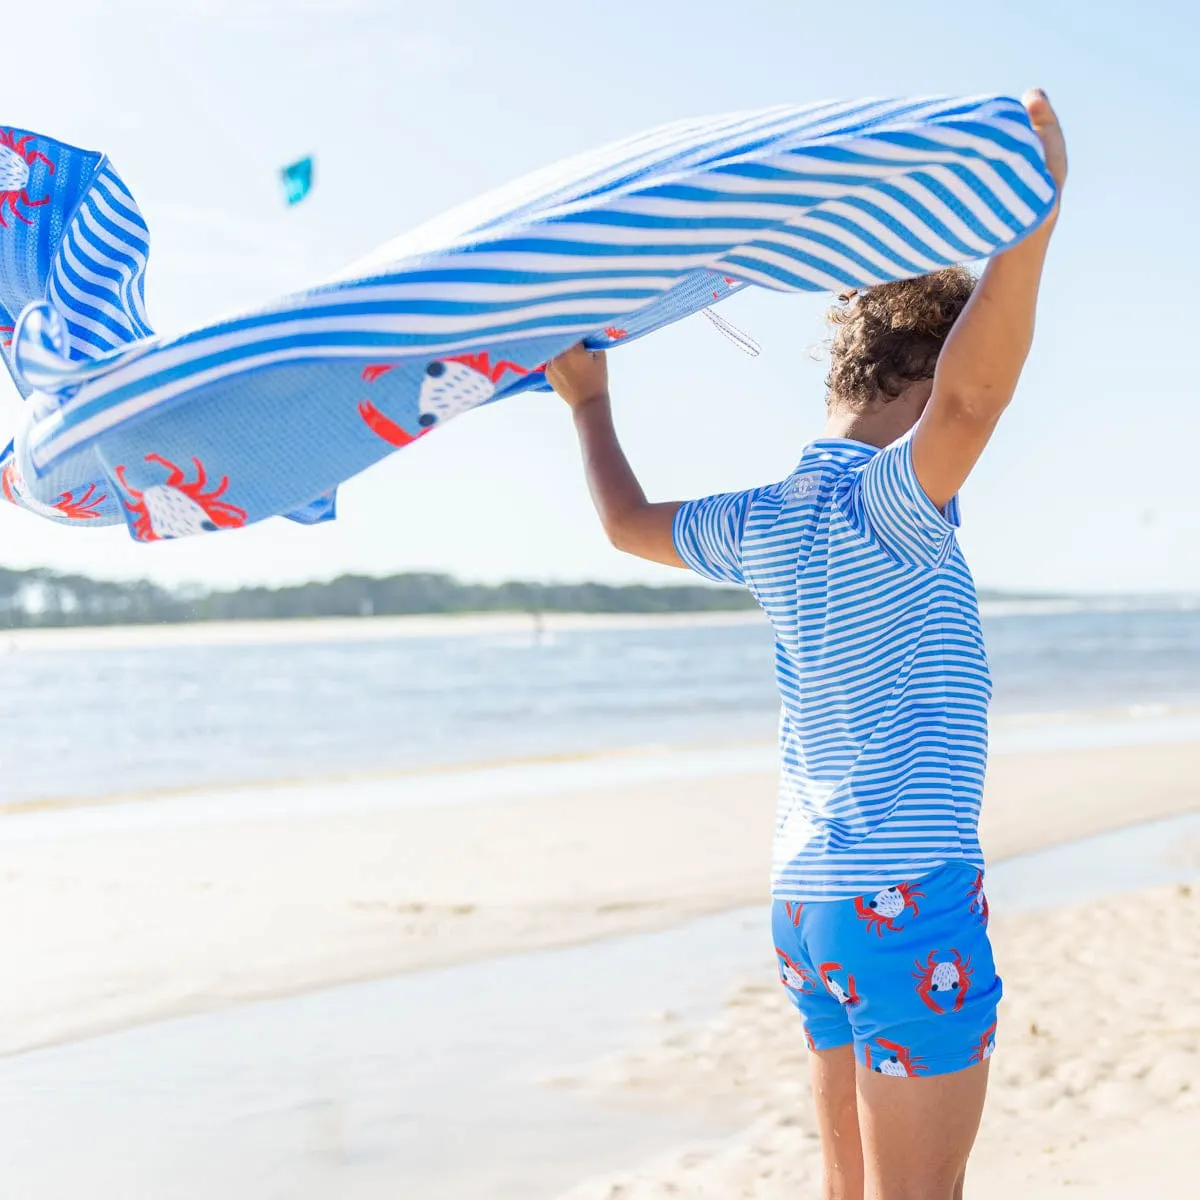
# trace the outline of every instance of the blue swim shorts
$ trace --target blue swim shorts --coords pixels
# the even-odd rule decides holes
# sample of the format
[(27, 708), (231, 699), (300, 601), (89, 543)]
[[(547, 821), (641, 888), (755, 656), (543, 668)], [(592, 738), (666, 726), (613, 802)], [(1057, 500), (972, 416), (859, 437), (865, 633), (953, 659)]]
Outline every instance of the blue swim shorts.
[(858, 1061), (869, 1069), (892, 1076), (930, 1076), (958, 1071), (988, 1058), (994, 1047), (998, 1004), (1002, 991), (987, 933), (988, 912), (982, 873), (962, 862), (948, 864), (921, 878), (899, 882), (876, 893), (839, 901), (804, 903), (775, 900), (772, 907), (773, 932), (781, 979), (803, 1019), (805, 1035), (811, 1050), (827, 1050), (853, 1043)]

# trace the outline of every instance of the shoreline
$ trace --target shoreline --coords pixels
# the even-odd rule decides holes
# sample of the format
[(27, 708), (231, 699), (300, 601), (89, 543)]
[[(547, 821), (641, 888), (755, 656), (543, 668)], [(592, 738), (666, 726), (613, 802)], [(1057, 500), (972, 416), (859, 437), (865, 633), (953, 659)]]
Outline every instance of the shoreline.
[[(493, 773), (529, 772), (536, 783), (537, 773), (558, 769), (580, 772), (622, 766), (635, 783), (648, 770), (658, 778), (681, 778), (695, 775), (694, 764), (709, 761), (720, 771), (729, 769), (718, 761), (723, 757), (760, 760), (765, 770), (774, 770), (778, 742), (762, 738), (711, 742), (660, 742), (488, 759), (436, 762), (404, 768), (390, 767), (134, 788), (109, 793), (36, 796), (21, 800), (0, 800), (0, 830), (5, 819), (78, 810), (209, 800), (224, 797), (362, 787), (391, 784), (399, 787), (460, 779), (473, 782)], [(991, 719), (989, 760), (1041, 751), (1117, 747), (1131, 744), (1166, 745), (1200, 740), (1200, 706), (1163, 704), (1002, 714)], [(676, 768), (661, 766), (674, 760)], [(571, 786), (589, 786), (576, 780)]]
[(402, 639), (502, 635), (536, 635), (568, 632), (763, 625), (766, 619), (758, 609), (665, 613), (532, 613), (510, 612), (347, 617), (326, 617), (120, 625), (44, 627), (9, 630), (0, 633), (0, 653), (24, 650), (48, 651), (91, 649), (112, 650), (188, 646), (283, 645), (369, 642)]
[[(184, 621), (175, 623), (86, 625), (25, 628), (0, 631), (0, 652), (100, 649), (110, 650), (189, 646), (304, 644), (375, 641), (410, 638), (566, 633), (596, 631), (765, 625), (767, 620), (758, 608), (749, 607), (685, 612), (644, 613), (492, 612), (343, 617), (278, 618), (228, 621)], [(1000, 599), (980, 601), (983, 618), (997, 618), (1147, 611), (1194, 611), (1200, 608), (1200, 596), (1135, 597), (1096, 597), (1088, 598)]]

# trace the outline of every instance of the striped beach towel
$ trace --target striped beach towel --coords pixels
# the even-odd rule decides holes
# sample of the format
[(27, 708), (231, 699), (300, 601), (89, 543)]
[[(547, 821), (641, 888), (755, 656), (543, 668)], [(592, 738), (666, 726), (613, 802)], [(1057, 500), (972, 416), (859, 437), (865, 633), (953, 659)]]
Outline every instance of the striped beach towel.
[(4, 497), (53, 519), (94, 526), (121, 521), (143, 542), (236, 527), (279, 514), (310, 523), (331, 517), (336, 485), (474, 407), (544, 384), (544, 362), (581, 339), (597, 349), (617, 346), (713, 305), (748, 285), (788, 292), (857, 288), (982, 258), (1011, 245), (1037, 226), (1053, 206), (1054, 188), (1023, 107), (1011, 97), (874, 100), (778, 108), (677, 123), (556, 165), (453, 211), (393, 241), (332, 279), (264, 307), (168, 339), (153, 335), (142, 293), (150, 237), (131, 194), (106, 158), (27, 131), (0, 128), (0, 338), (6, 363), (26, 400), (23, 419), (0, 463)]

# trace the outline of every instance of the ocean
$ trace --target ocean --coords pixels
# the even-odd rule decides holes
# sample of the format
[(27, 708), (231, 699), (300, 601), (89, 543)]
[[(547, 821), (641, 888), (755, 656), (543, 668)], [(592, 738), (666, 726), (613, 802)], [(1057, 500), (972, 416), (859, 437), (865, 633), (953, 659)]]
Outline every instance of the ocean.
[[(771, 741), (777, 716), (770, 631), (762, 620), (647, 621), (576, 627), (476, 623), (464, 634), (451, 623), (423, 636), (359, 635), (350, 640), (309, 626), (303, 639), (254, 641), (214, 645), (203, 631), (161, 644), (105, 646), (103, 634), (76, 645), (68, 635), (46, 645), (35, 638), (9, 637), (0, 656), (0, 804), (58, 801), (286, 780), (306, 780), (651, 747), (697, 748)], [(984, 617), (995, 688), (994, 727), (1054, 725), (1057, 718), (1123, 720), (1200, 710), (1200, 607), (1149, 606), (1064, 604), (996, 605)]]

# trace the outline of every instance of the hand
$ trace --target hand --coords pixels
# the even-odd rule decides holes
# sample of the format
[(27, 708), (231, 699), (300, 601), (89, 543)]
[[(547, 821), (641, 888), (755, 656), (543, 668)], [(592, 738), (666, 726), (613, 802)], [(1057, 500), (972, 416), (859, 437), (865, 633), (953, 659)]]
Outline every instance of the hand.
[(1064, 136), (1056, 115), (1045, 93), (1040, 89), (1033, 88), (1027, 91), (1022, 98), (1033, 128), (1043, 145), (1047, 169), (1060, 193), (1065, 183), (1068, 170), (1067, 156)]
[(589, 351), (580, 343), (550, 362), (545, 371), (546, 379), (558, 394), (573, 410), (577, 410), (589, 402), (595, 400), (608, 400), (608, 387), (606, 357), (604, 351)]

